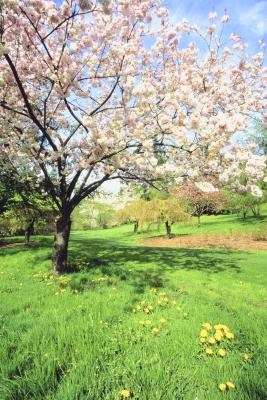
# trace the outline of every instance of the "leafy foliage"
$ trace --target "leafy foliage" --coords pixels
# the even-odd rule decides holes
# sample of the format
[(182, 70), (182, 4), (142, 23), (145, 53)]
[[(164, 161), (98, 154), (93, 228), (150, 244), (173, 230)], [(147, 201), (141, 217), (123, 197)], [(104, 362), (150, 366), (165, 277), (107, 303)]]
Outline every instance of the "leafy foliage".
[(72, 216), (72, 228), (76, 230), (83, 230), (97, 228), (95, 227), (102, 228), (106, 228), (112, 226), (114, 223), (114, 211), (115, 213), (114, 207), (106, 202), (102, 201), (92, 200), (86, 200), (78, 207), (77, 207)]

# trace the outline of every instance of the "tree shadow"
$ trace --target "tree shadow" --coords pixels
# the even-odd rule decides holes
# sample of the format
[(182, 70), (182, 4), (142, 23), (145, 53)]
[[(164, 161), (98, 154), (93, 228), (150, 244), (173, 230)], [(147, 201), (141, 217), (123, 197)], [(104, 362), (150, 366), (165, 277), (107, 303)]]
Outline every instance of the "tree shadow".
[(34, 249), (39, 250), (37, 249), (47, 248), (52, 246), (52, 238), (48, 237), (41, 237), (37, 236), (32, 238), (34, 239), (30, 242), (25, 244), (23, 240), (23, 238), (9, 238), (3, 241), (2, 240), (2, 245), (0, 245), (0, 255), (8, 254), (10, 255), (14, 255), (18, 253), (25, 252)]
[[(195, 271), (201, 271), (209, 274), (216, 274), (231, 270), (236, 273), (240, 273), (240, 268), (238, 262), (244, 253), (223, 249), (201, 249), (152, 247), (144, 247), (140, 245), (132, 245), (120, 243), (114, 240), (98, 238), (94, 239), (73, 235), (71, 238), (69, 252), (70, 273), (86, 273), (93, 276), (96, 272), (112, 278), (114, 277), (131, 285), (137, 293), (143, 292), (146, 287), (164, 287), (170, 277), (169, 274), (178, 270)], [(51, 251), (52, 237), (40, 237), (37, 242), (30, 247), (26, 246), (21, 246), (5, 249), (6, 253), (12, 255), (24, 251), (28, 251), (33, 248), (40, 251), (32, 252), (30, 264), (35, 268), (43, 262), (51, 258)], [(4, 250), (0, 249), (1, 255)]]
[(261, 215), (259, 216), (248, 216), (244, 219), (240, 217), (238, 219), (237, 217), (237, 222), (242, 225), (258, 225), (256, 224), (267, 222), (267, 217), (265, 215)]
[(238, 252), (224, 249), (202, 249), (176, 248), (150, 247), (123, 245), (111, 240), (95, 239), (85, 240), (78, 238), (72, 238), (70, 251), (72, 258), (77, 257), (86, 258), (96, 260), (101, 264), (101, 260), (106, 265), (111, 265), (122, 266), (129, 262), (136, 262), (139, 264), (146, 264), (153, 263), (159, 268), (170, 271), (180, 269), (205, 271), (211, 273), (218, 273), (230, 268), (239, 273), (240, 269), (237, 265), (238, 256)]
[[(143, 293), (146, 287), (164, 287), (169, 278), (169, 274), (178, 270), (195, 271), (200, 271), (210, 274), (217, 274), (230, 269), (236, 273), (240, 273), (240, 268), (237, 263), (240, 258), (240, 253), (234, 251), (219, 249), (190, 249), (134, 246), (118, 244), (119, 243), (111, 240), (93, 239), (87, 240), (73, 237), (71, 241), (70, 258), (72, 265), (79, 264), (79, 260), (84, 260), (82, 272), (91, 272), (96, 269), (105, 276), (114, 277), (127, 282), (134, 287), (134, 290), (139, 293)], [(76, 272), (74, 267), (71, 272)], [(77, 271), (80, 271), (78, 265)]]
[(244, 391), (247, 395), (249, 400), (266, 400), (267, 398), (267, 388), (266, 390), (262, 387), (260, 387), (258, 383), (249, 381), (251, 382), (242, 383), (243, 389)]

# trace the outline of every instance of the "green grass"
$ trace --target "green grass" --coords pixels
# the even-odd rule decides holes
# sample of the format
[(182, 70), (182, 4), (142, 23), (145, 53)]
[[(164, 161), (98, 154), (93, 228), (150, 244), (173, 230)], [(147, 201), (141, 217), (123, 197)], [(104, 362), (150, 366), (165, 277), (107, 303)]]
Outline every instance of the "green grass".
[[(196, 400), (209, 399), (263, 400), (267, 398), (266, 365), (266, 316), (266, 276), (267, 252), (237, 251), (218, 249), (199, 249), (147, 248), (136, 242), (131, 225), (107, 230), (72, 233), (70, 247), (70, 260), (74, 268), (81, 270), (56, 279), (49, 274), (52, 238), (39, 236), (31, 247), (14, 247), (0, 250), (0, 333), (1, 337), (0, 356), (0, 400), (119, 400), (121, 389), (131, 389), (135, 400)], [(248, 231), (257, 229), (264, 219), (243, 221), (231, 216), (203, 217), (203, 227), (177, 226), (174, 233)], [(216, 355), (208, 356), (199, 342), (199, 333), (203, 322), (227, 324), (236, 338), (221, 345), (226, 349), (226, 356), (222, 358)], [(132, 312), (142, 300), (155, 308), (150, 315), (142, 311)], [(235, 390), (221, 393), (217, 384), (231, 380), (236, 386)], [(152, 231), (139, 234), (138, 239), (159, 234)], [(167, 297), (169, 302), (165, 305), (156, 304), (161, 297)], [(144, 327), (138, 322), (150, 319), (151, 325)], [(245, 362), (242, 357), (245, 352), (251, 356), (250, 362)], [(152, 334), (153, 327), (161, 327), (157, 335)], [(150, 292), (151, 287), (158, 289), (156, 294)], [(160, 318), (165, 318), (168, 322), (160, 324)]]

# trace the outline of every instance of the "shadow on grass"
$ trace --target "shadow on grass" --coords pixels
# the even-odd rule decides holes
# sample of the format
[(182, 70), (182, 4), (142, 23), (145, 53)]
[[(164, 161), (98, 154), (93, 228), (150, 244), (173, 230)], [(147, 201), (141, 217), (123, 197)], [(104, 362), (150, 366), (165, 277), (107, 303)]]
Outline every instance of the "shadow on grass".
[[(38, 262), (43, 262), (43, 261), (51, 259), (52, 243), (52, 237), (34, 236), (33, 235), (32, 240), (29, 244), (24, 244), (23, 238), (19, 237), (13, 238), (8, 238), (2, 242), (4, 245), (0, 247), (0, 256), (12, 256), (17, 257), (25, 253), (32, 254), (31, 261), (33, 260), (34, 267), (38, 266)], [(21, 260), (18, 259), (18, 265)]]
[[(71, 239), (69, 253), (70, 273), (80, 272), (92, 274), (96, 271), (110, 277), (115, 277), (133, 286), (136, 292), (143, 292), (146, 286), (153, 287), (163, 287), (170, 276), (169, 273), (182, 269), (189, 271), (201, 271), (210, 274), (215, 274), (230, 270), (239, 273), (240, 269), (238, 262), (242, 256), (239, 252), (221, 249), (182, 249), (155, 247), (146, 247), (135, 245), (129, 245), (108, 239), (96, 239), (77, 237), (74, 235)], [(19, 246), (6, 249), (7, 253), (11, 255), (19, 254), (21, 251), (37, 250), (32, 252), (33, 256), (31, 262), (35, 268), (42, 262), (51, 258), (52, 242), (52, 238), (46, 237), (41, 237), (36, 240), (38, 241), (30, 246)], [(5, 250), (1, 249), (0, 254)]]
[(261, 216), (249, 216), (244, 219), (240, 217), (239, 217), (236, 219), (239, 224), (246, 225), (255, 225), (261, 223), (267, 222), (267, 217), (263, 215), (259, 215)]
[(181, 269), (206, 271), (212, 273), (218, 273), (230, 268), (238, 272), (240, 268), (235, 264), (238, 258), (238, 253), (234, 251), (219, 249), (214, 250), (208, 249), (182, 249), (155, 247), (132, 246), (122, 245), (115, 241), (98, 239), (87, 239), (72, 238), (70, 252), (72, 260), (76, 257), (90, 260), (91, 259), (98, 263), (99, 265), (104, 264), (105, 268), (109, 265), (122, 266), (129, 262), (141, 264), (147, 264), (154, 263), (155, 269), (174, 270)]
[[(244, 392), (247, 394), (249, 399), (252, 400), (266, 400), (267, 398), (267, 390), (262, 387), (260, 387), (261, 385), (261, 383), (253, 382), (249, 381), (251, 382), (245, 382), (245, 384), (243, 383), (244, 388)], [(262, 378), (264, 379), (263, 375)]]
[(111, 240), (93, 239), (88, 240), (73, 237), (71, 241), (70, 252), (70, 263), (75, 264), (76, 260), (86, 260), (85, 265), (82, 270), (88, 272), (98, 268), (99, 272), (110, 277), (115, 277), (130, 284), (134, 289), (136, 293), (143, 293), (146, 287), (164, 287), (170, 276), (169, 273), (182, 269), (189, 271), (202, 271), (209, 274), (213, 274), (231, 270), (239, 274), (241, 268), (237, 265), (241, 255), (236, 252), (227, 250), (195, 249), (181, 249), (134, 246), (124, 245)]

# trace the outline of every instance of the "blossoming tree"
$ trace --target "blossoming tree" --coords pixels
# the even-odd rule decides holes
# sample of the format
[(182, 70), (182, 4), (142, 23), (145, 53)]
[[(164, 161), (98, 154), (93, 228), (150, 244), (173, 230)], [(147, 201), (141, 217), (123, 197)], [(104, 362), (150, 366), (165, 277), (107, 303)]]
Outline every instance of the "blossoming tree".
[(206, 192), (203, 187), (198, 188), (198, 183), (188, 182), (182, 185), (174, 190), (172, 194), (176, 197), (178, 201), (186, 201), (188, 204), (188, 210), (190, 214), (196, 216), (198, 221), (198, 227), (200, 227), (201, 223), (200, 219), (202, 215), (212, 211), (213, 212), (218, 212), (223, 210), (226, 206), (226, 200), (222, 191), (216, 190), (210, 191), (208, 187)]
[[(0, 155), (18, 172), (24, 166), (38, 177), (51, 197), (60, 214), (57, 221), (53, 257), (53, 268), (57, 274), (67, 269), (67, 253), (72, 211), (85, 198), (107, 181), (115, 179), (138, 179), (148, 181), (158, 175), (171, 171), (177, 177), (187, 176), (197, 180), (226, 171), (232, 176), (237, 173), (238, 158), (251, 153), (249, 145), (241, 147), (230, 141), (234, 133), (246, 129), (250, 115), (262, 112), (262, 71), (263, 57), (261, 51), (250, 60), (246, 55), (244, 44), (237, 35), (232, 35), (230, 49), (224, 46), (216, 29), (214, 13), (209, 16), (211, 21), (205, 35), (186, 21), (173, 26), (168, 22), (168, 11), (160, 5), (160, 0), (91, 0), (63, 0), (60, 5), (48, 0), (1, 0), (0, 59)], [(235, 149), (235, 160), (227, 159), (222, 150), (227, 145)], [(158, 163), (157, 153), (163, 146), (168, 162)], [(202, 37), (205, 49), (197, 44)], [(222, 25), (228, 21), (228, 16), (223, 16)], [(262, 174), (260, 161), (257, 174)]]

